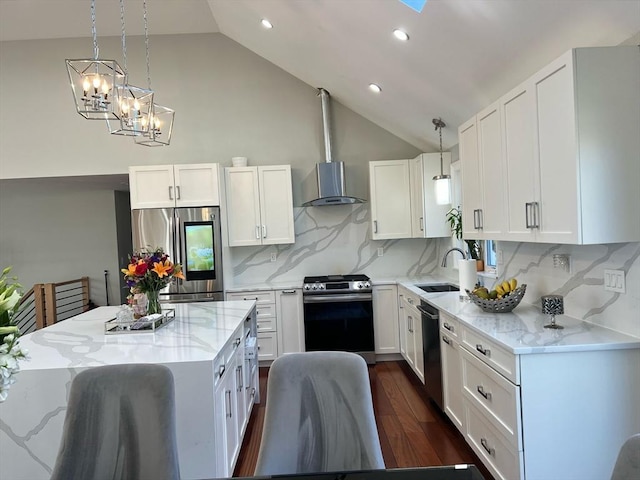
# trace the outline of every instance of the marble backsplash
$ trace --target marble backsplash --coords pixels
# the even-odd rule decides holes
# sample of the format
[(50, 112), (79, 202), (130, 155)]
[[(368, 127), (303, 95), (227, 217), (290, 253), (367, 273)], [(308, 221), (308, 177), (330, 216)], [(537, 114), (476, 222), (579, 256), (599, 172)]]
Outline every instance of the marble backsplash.
[[(363, 273), (376, 280), (438, 275), (457, 280), (457, 273), (452, 267), (440, 268), (442, 255), (451, 245), (451, 239), (405, 239), (378, 241), (370, 239), (369, 204), (323, 207), (294, 208), (296, 244), (227, 248), (227, 287), (283, 282), (302, 285), (303, 276), (334, 274)], [(569, 245), (499, 242), (498, 249), (502, 251), (503, 262), (499, 267), (499, 279), (517, 277), (520, 282), (528, 284), (524, 302), (540, 305), (540, 295), (557, 294), (565, 296), (565, 314), (640, 337), (640, 243), (579, 246)], [(624, 270), (626, 279), (626, 294), (605, 291), (603, 285), (604, 268)], [(553, 254), (567, 254), (570, 258), (570, 272), (553, 266)], [(484, 278), (484, 283), (492, 287), (494, 279)], [(273, 253), (276, 257), (276, 261), (270, 261)], [(377, 255), (381, 247), (383, 255)]]

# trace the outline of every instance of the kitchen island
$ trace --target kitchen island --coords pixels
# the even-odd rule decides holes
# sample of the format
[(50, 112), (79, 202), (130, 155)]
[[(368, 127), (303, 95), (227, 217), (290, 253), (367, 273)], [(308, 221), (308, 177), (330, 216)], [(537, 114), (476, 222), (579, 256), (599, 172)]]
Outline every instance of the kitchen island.
[[(22, 337), (21, 345), (29, 351), (30, 360), (21, 362), (21, 369), (6, 401), (0, 405), (0, 478), (33, 480), (49, 478), (55, 463), (62, 432), (70, 384), (74, 376), (82, 370), (102, 365), (142, 363), (164, 364), (171, 369), (175, 381), (176, 431), (181, 475), (183, 479), (231, 476), (253, 403), (259, 401), (257, 360), (250, 350), (256, 334), (255, 301), (233, 301), (229, 302), (204, 302), (167, 305), (162, 307), (175, 309), (175, 320), (153, 333), (128, 333), (105, 335), (104, 322), (115, 317), (119, 307), (101, 307)], [(226, 397), (232, 395), (236, 401), (226, 402)]]
[(495, 478), (506, 480), (586, 479), (596, 480), (610, 477), (619, 450), (625, 440), (640, 429), (640, 339), (565, 315), (558, 316), (557, 322), (565, 327), (560, 330), (543, 328), (550, 321), (536, 305), (522, 303), (509, 313), (487, 313), (469, 301), (461, 301), (458, 292), (426, 293), (411, 282), (400, 282), (404, 288), (438, 310), (439, 322), (435, 327), (439, 334), (445, 412)]

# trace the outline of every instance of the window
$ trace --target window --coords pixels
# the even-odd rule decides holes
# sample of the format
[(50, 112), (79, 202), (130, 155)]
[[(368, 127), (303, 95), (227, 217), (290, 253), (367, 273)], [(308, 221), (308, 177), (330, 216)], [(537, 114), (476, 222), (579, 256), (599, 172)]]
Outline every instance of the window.
[(487, 240), (483, 242), (483, 254), (485, 266), (485, 272), (489, 274), (497, 274), (497, 257), (496, 250), (497, 246), (495, 241), (491, 240)]

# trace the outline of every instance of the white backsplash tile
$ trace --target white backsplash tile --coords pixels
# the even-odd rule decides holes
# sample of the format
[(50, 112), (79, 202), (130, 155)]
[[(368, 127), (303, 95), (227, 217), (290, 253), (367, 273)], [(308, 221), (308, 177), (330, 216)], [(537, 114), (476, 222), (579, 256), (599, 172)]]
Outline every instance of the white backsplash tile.
[[(289, 282), (302, 284), (303, 277), (309, 275), (365, 273), (375, 280), (432, 275), (441, 275), (456, 280), (458, 273), (450, 268), (440, 268), (441, 256), (451, 245), (451, 239), (409, 239), (378, 241), (370, 240), (369, 204), (339, 206), (294, 208), (296, 243), (292, 245), (229, 248), (226, 256), (230, 261), (232, 280), (227, 277), (228, 287), (265, 282)], [(541, 295), (558, 294), (565, 296), (565, 311), (567, 315), (640, 337), (640, 243), (583, 246), (505, 242), (499, 242), (498, 246), (503, 252), (503, 263), (499, 268), (499, 280), (514, 277), (527, 284), (526, 302), (539, 305)], [(604, 268), (626, 270), (626, 294), (605, 291), (603, 284)], [(571, 263), (571, 273), (553, 266), (553, 254), (569, 254)], [(485, 285), (492, 286), (493, 280), (485, 278)], [(379, 247), (383, 248), (384, 256), (378, 257)], [(276, 253), (276, 262), (271, 261), (271, 253)]]

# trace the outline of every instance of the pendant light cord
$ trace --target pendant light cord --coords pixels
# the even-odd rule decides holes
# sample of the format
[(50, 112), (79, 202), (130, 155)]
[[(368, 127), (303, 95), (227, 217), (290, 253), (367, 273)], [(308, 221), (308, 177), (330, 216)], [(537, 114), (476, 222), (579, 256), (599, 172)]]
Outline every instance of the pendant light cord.
[(440, 147), (440, 151), (441, 171), (441, 175), (444, 175), (443, 168), (443, 158), (442, 139), (442, 124), (440, 124), (439, 127), (439, 133)]
[(124, 70), (125, 74), (129, 73), (128, 72), (127, 68), (126, 47), (125, 27), (124, 8), (124, 0), (120, 0), (120, 13), (121, 25), (122, 47)]
[(148, 34), (147, 15), (147, 11), (146, 0), (143, 0), (143, 11), (144, 27), (145, 37), (146, 59), (147, 79), (148, 85), (148, 89), (151, 90), (150, 64), (149, 55), (149, 43)]
[(96, 20), (95, 9), (95, 0), (91, 0), (91, 6), (90, 10), (91, 14), (92, 32), (93, 44), (94, 60), (98, 60), (99, 50), (97, 40)]

